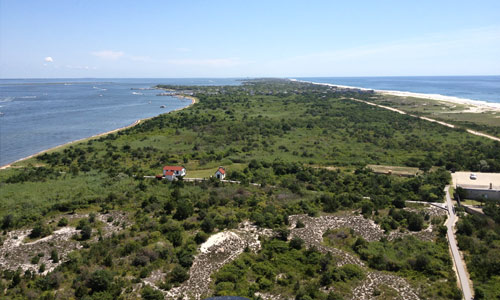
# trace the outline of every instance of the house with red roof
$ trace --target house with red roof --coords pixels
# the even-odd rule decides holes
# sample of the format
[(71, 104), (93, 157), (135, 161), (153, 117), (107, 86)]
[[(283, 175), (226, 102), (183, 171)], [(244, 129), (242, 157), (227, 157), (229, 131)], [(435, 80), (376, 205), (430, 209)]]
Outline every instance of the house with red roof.
[(168, 176), (173, 178), (174, 177), (182, 177), (186, 175), (186, 170), (184, 167), (180, 166), (164, 166), (163, 169), (163, 174), (166, 178)]
[(223, 180), (225, 178), (226, 174), (225, 168), (221, 167), (219, 167), (217, 171), (215, 173), (215, 177), (218, 179)]

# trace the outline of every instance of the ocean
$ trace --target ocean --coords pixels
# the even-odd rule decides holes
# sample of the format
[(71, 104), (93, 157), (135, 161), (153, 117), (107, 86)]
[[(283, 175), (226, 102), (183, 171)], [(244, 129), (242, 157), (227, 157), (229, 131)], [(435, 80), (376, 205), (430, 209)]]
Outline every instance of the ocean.
[(0, 166), (7, 164), (50, 148), (76, 140), (106, 132), (129, 125), (140, 119), (151, 117), (187, 106), (192, 102), (188, 99), (166, 96), (155, 96), (161, 91), (144, 89), (160, 84), (193, 85), (234, 85), (242, 83), (235, 79), (0, 79)]
[(432, 94), (455, 97), (465, 99), (482, 101), (496, 103), (500, 103), (500, 76), (417, 76), (413, 77), (301, 77), (294, 79), (319, 83), (325, 83), (380, 90), (398, 91), (427, 94)]
[[(53, 147), (69, 142), (106, 132), (132, 124), (137, 120), (151, 117), (187, 106), (191, 100), (165, 96), (156, 96), (160, 91), (146, 89), (159, 84), (192, 85), (237, 85), (241, 83), (239, 78), (219, 79), (194, 79), (0, 79), (0, 166)], [(500, 103), (500, 76), (442, 76), (438, 77), (307, 77), (294, 79), (322, 83), (327, 83), (372, 89), (411, 92), (415, 93), (434, 94), (495, 103)]]

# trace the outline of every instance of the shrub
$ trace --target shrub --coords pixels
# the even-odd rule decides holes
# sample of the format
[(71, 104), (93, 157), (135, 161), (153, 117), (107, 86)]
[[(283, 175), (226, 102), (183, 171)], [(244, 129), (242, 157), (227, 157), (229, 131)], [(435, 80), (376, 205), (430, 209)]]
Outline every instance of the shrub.
[(159, 291), (155, 289), (154, 289), (148, 285), (146, 285), (141, 291), (141, 295), (142, 299), (147, 300), (162, 300), (165, 298), (163, 294)]
[(68, 221), (64, 216), (63, 218), (61, 218), (58, 222), (57, 226), (59, 227), (63, 227), (68, 225), (69, 222)]
[(299, 250), (301, 249), (304, 243), (304, 242), (301, 238), (297, 237), (295, 237), (291, 239), (289, 243), (290, 247), (294, 249)]
[(80, 232), (81, 234), (80, 240), (86, 240), (90, 239), (90, 238), (92, 234), (92, 228), (88, 224), (84, 226), (83, 227)]
[(419, 231), (423, 229), (424, 222), (424, 218), (420, 215), (415, 213), (410, 213), (408, 220), (408, 229), (412, 231)]
[(169, 275), (170, 279), (169, 281), (173, 283), (181, 283), (189, 279), (189, 275), (187, 271), (179, 265), (176, 265), (173, 269)]
[(40, 222), (36, 224), (32, 230), (29, 235), (30, 238), (35, 238), (44, 237), (49, 235), (52, 233), (52, 229), (48, 226)]
[(93, 272), (90, 277), (87, 283), (87, 287), (91, 289), (93, 292), (97, 292), (104, 291), (108, 290), (112, 284), (113, 276), (109, 271), (105, 270), (98, 270), (94, 272)]
[(205, 242), (207, 239), (207, 234), (206, 234), (203, 232), (199, 232), (195, 235), (194, 239), (197, 244), (201, 244)]
[(58, 263), (59, 261), (59, 259), (57, 251), (54, 248), (51, 252), (51, 259), (53, 263)]

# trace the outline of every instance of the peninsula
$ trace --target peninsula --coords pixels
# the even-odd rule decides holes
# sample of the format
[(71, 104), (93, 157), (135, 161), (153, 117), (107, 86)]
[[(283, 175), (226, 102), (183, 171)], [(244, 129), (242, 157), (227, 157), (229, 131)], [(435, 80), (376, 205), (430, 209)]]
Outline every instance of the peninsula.
[[(119, 131), (68, 145), (30, 158), (0, 171), (0, 270), (0, 298), (5, 299), (202, 299), (212, 296), (234, 295), (265, 299), (462, 299), (462, 292), (449, 249), (448, 211), (445, 202), (452, 171), (500, 172), (499, 141), (468, 133), (463, 124), (450, 127), (426, 120), (413, 111), (399, 113), (396, 99), (370, 91), (279, 79), (253, 79), (234, 86), (185, 86), (159, 85), (155, 87), (198, 99), (196, 103), (184, 109), (160, 115)], [(487, 202), (479, 215), (470, 215), (457, 208), (456, 236), (459, 250), (463, 252), (475, 296), (491, 299), (499, 296), (498, 245), (500, 241), (500, 208), (496, 202)], [(482, 130), (493, 135), (496, 129), (481, 123)]]

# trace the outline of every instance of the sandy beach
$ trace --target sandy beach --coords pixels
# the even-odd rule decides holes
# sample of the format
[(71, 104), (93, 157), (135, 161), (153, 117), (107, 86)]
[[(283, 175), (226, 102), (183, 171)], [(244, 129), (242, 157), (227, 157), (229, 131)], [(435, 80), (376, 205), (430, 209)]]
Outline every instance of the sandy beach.
[[(88, 137), (76, 140), (66, 143), (47, 149), (26, 157), (20, 159), (0, 167), (0, 170), (6, 169), (11, 167), (15, 164), (23, 161), (54, 150), (74, 144), (89, 140), (98, 138), (123, 130), (133, 127), (145, 121), (157, 116), (137, 120), (131, 124), (126, 126), (109, 131)], [(191, 103), (185, 107), (174, 110), (167, 112), (167, 114), (173, 112), (181, 110), (189, 107), (198, 102), (198, 99), (192, 96), (185, 96), (179, 95), (181, 96), (174, 96), (181, 99), (190, 99)], [(165, 114), (163, 113), (158, 115)]]
[(425, 99), (447, 102), (455, 104), (460, 104), (470, 106), (464, 112), (476, 113), (480, 113), (486, 111), (493, 111), (500, 112), (500, 103), (495, 103), (478, 100), (475, 100), (437, 94), (429, 94), (409, 92), (400, 91), (384, 90), (380, 90), (349, 86), (325, 83), (311, 82), (293, 79), (290, 80), (295, 81), (312, 83), (314, 84), (346, 89), (354, 89), (366, 91), (373, 91), (380, 94), (385, 95), (389, 95), (401, 97), (409, 97)]
[[(475, 113), (490, 112), (497, 113), (495, 112), (500, 112), (500, 103), (493, 103), (482, 101), (473, 100), (441, 95), (431, 94), (423, 94), (407, 92), (394, 91), (378, 90), (348, 86), (325, 83), (320, 83), (304, 81), (293, 79), (289, 79), (293, 81), (310, 83), (314, 84), (346, 89), (355, 89), (369, 91), (373, 91), (377, 93), (401, 97), (410, 97), (449, 102), (456, 104), (466, 105), (468, 108), (459, 112)], [(392, 111), (431, 122), (437, 123), (446, 127), (455, 128), (456, 126), (450, 123), (445, 122), (424, 116), (418, 116), (399, 109), (358, 99), (350, 98), (352, 101), (362, 102), (369, 105), (375, 106)], [(465, 130), (469, 133), (474, 135), (483, 137), (500, 142), (500, 138), (489, 134), (466, 128)]]

